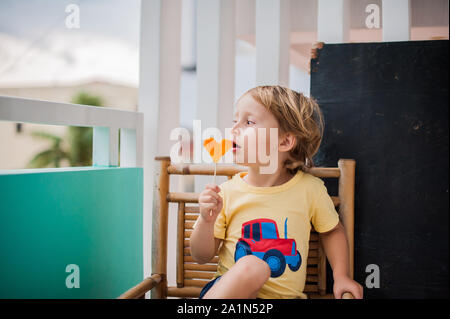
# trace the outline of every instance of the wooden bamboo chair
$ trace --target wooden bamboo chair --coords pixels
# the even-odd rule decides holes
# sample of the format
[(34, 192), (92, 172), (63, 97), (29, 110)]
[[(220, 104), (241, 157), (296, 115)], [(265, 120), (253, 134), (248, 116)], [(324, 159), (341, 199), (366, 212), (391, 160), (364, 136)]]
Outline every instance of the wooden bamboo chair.
[[(125, 299), (143, 298), (146, 292), (151, 290), (153, 298), (181, 297), (183, 298), (198, 297), (202, 288), (212, 277), (217, 268), (218, 256), (214, 257), (209, 263), (200, 265), (195, 263), (190, 253), (190, 246), (189, 239), (192, 232), (194, 223), (199, 214), (198, 199), (199, 193), (184, 193), (170, 192), (169, 187), (170, 174), (187, 175), (213, 175), (215, 168), (211, 165), (172, 165), (169, 157), (156, 157), (156, 170), (154, 194), (152, 243), (152, 267), (154, 274), (123, 294), (118, 298)], [(355, 159), (339, 159), (337, 167), (314, 167), (307, 172), (320, 178), (338, 178), (338, 196), (331, 196), (346, 232), (349, 246), (349, 255), (350, 275), (353, 279), (354, 261), (354, 203)], [(307, 277), (304, 292), (311, 298), (333, 298), (333, 294), (326, 294), (326, 256), (321, 246), (319, 234), (312, 229), (310, 236), (309, 251), (307, 262)], [(177, 229), (177, 245), (176, 260), (177, 264), (176, 279), (177, 286), (169, 287), (167, 281), (167, 252), (168, 230), (168, 209), (171, 202), (178, 204)], [(217, 175), (228, 176), (229, 179), (237, 173), (245, 170), (245, 167), (239, 167), (231, 165), (217, 165)], [(342, 297), (348, 299), (354, 297), (349, 293), (345, 293)]]

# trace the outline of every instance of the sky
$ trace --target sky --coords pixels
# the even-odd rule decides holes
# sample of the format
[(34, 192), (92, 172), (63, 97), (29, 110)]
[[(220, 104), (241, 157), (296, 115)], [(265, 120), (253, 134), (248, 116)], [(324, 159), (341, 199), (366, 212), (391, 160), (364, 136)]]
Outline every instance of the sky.
[(139, 20), (140, 0), (0, 0), (0, 32), (7, 33), (18, 36), (34, 39), (48, 33), (55, 32), (59, 32), (69, 34), (71, 30), (67, 29), (65, 25), (65, 19), (70, 13), (65, 12), (66, 7), (71, 4), (75, 4), (79, 6), (80, 10), (80, 27), (79, 31), (100, 36), (117, 38), (129, 43), (131, 45), (138, 46), (139, 38)]
[[(106, 79), (127, 85), (138, 86), (139, 22), (140, 0), (72, 0), (68, 1), (58, 0), (0, 0), (0, 86), (63, 84), (76, 82), (82, 79)], [(73, 11), (66, 12), (66, 7), (73, 3), (79, 7), (79, 28), (68, 28), (65, 23)]]

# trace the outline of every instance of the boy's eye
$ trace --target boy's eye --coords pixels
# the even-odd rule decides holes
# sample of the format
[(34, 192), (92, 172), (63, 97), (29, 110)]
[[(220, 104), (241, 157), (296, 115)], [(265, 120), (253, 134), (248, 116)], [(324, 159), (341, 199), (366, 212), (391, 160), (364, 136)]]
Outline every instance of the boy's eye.
[(247, 125), (252, 125), (256, 123), (250, 120), (247, 120)]

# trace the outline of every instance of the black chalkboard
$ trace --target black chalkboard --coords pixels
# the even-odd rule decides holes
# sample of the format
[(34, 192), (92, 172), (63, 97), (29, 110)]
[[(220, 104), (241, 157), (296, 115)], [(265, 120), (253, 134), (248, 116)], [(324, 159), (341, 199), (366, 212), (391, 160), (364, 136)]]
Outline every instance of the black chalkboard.
[[(311, 60), (311, 96), (317, 100), (324, 114), (325, 126), (324, 140), (318, 153), (314, 158), (315, 166), (336, 166), (338, 158), (352, 158), (356, 160), (355, 227), (355, 279), (365, 287), (364, 292), (366, 298), (448, 298), (449, 284), (448, 268), (449, 254), (449, 190), (448, 176), (449, 152), (448, 117), (449, 113), (448, 94), (448, 40), (442, 41), (422, 41), (371, 43), (325, 44), (317, 53), (317, 58)], [(370, 264), (377, 264), (380, 270), (380, 288), (365, 288), (366, 267)], [(336, 192), (336, 186), (326, 183), (330, 193)]]

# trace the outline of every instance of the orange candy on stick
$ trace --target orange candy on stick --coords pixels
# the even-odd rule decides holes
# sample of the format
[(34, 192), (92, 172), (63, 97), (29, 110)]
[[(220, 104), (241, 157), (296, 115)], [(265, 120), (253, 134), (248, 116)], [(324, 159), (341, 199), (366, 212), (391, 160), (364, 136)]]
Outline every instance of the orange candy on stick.
[[(216, 142), (214, 138), (207, 138), (209, 139), (205, 139), (203, 144), (206, 149), (215, 163), (214, 168), (214, 184), (216, 184), (216, 171), (217, 163), (223, 155), (225, 155), (228, 150), (233, 147), (233, 142), (229, 140), (225, 139), (222, 140), (221, 143)], [(212, 215), (212, 211), (211, 210), (210, 215), (211, 216)]]
[(204, 146), (212, 158), (215, 164), (216, 163), (217, 163), (224, 154), (233, 146), (233, 142), (229, 140), (225, 139), (222, 140), (221, 143), (216, 142), (214, 138), (209, 138), (204, 140)]

